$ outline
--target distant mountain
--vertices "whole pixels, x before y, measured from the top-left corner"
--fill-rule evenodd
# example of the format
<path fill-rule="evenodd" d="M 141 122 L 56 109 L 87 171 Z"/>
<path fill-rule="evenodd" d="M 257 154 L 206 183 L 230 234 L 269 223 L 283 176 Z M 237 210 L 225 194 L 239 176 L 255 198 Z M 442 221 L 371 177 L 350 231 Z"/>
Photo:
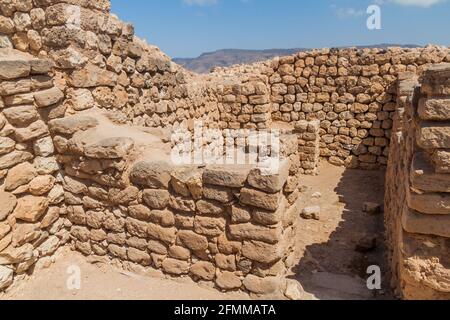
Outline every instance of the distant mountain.
<path fill-rule="evenodd" d="M 219 50 L 214 52 L 204 53 L 196 58 L 174 58 L 173 61 L 183 66 L 187 69 L 199 73 L 209 73 L 213 67 L 227 67 L 238 64 L 248 64 L 260 61 L 263 61 L 271 59 L 277 56 L 285 56 L 310 49 L 304 48 L 295 48 L 293 49 L 280 49 L 258 50 L 251 50 L 229 49 Z M 408 48 L 420 47 L 417 45 L 408 45 L 386 44 L 378 44 L 380 45 L 360 46 L 356 48 L 385 48 L 393 46 L 398 46 Z"/>

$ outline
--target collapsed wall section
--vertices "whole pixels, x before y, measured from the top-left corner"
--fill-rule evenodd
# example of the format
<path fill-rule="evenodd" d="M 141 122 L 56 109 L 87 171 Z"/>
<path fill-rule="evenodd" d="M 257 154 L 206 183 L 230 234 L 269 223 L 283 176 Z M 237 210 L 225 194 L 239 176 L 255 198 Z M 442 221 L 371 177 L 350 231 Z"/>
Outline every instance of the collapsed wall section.
<path fill-rule="evenodd" d="M 450 272 L 449 247 L 450 227 L 448 200 L 448 167 L 449 129 L 450 64 L 437 64 L 424 73 L 419 84 L 412 74 L 408 76 L 399 83 L 399 107 L 392 144 L 390 163 L 388 167 L 386 199 L 386 221 L 393 274 L 393 281 L 399 292 L 405 299 L 450 299 Z"/>

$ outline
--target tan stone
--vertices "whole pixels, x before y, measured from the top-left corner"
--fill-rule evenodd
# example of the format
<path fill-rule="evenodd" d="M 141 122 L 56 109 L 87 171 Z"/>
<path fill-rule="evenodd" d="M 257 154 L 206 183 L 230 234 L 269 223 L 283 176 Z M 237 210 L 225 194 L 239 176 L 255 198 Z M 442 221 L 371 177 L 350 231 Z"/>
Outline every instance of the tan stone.
<path fill-rule="evenodd" d="M 33 195 L 38 196 L 43 195 L 47 193 L 52 189 L 54 185 L 56 180 L 53 176 L 49 175 L 44 175 L 46 176 L 39 176 L 35 178 L 30 182 L 29 187 L 29 192 Z"/>
<path fill-rule="evenodd" d="M 190 249 L 195 252 L 199 251 L 203 251 L 207 249 L 208 247 L 208 240 L 207 238 L 203 236 L 187 230 L 183 230 L 179 231 L 177 236 L 178 242 L 179 242 L 184 246 Z"/>
<path fill-rule="evenodd" d="M 416 212 L 409 210 L 403 214 L 402 221 L 403 227 L 407 232 L 412 233 L 427 235 L 442 236 L 440 237 L 450 238 L 450 230 L 449 225 L 450 219 L 450 215 L 433 215 L 421 214 Z"/>
<path fill-rule="evenodd" d="M 282 234 L 282 226 L 280 225 L 273 227 L 268 227 L 257 225 L 250 223 L 244 224 L 229 225 L 229 231 L 230 235 L 233 239 L 241 241 L 248 240 L 254 240 L 274 244 L 278 243 L 280 241 Z"/>
<path fill-rule="evenodd" d="M 167 273 L 175 275 L 179 275 L 188 274 L 189 270 L 189 262 L 168 258 L 162 262 L 162 269 Z"/>
<path fill-rule="evenodd" d="M 146 189 L 148 190 L 144 190 L 142 197 L 146 205 L 153 209 L 161 209 L 159 210 L 166 208 L 169 204 L 170 195 L 168 191 L 166 190 L 158 190 Z"/>
<path fill-rule="evenodd" d="M 199 261 L 191 266 L 190 270 L 190 274 L 191 274 L 201 279 L 206 281 L 210 281 L 214 280 L 215 274 L 215 268 L 213 264 L 212 263 L 203 261 Z"/>
<path fill-rule="evenodd" d="M 5 190 L 10 191 L 14 190 L 19 187 L 28 183 L 34 179 L 37 175 L 37 171 L 33 165 L 27 162 L 24 162 L 14 167 L 8 171 L 8 174 L 5 180 Z"/>
<path fill-rule="evenodd" d="M 275 211 L 279 206 L 281 201 L 281 197 L 279 193 L 272 194 L 268 194 L 264 192 L 253 189 L 245 188 L 241 190 L 240 200 L 241 204 L 245 205 L 249 205 L 266 210 Z"/>
<path fill-rule="evenodd" d="M 243 282 L 244 287 L 249 291 L 254 293 L 263 295 L 266 294 L 270 294 L 280 289 L 281 282 L 279 277 L 269 277 L 261 278 L 251 274 L 247 275 Z"/>
<path fill-rule="evenodd" d="M 266 264 L 271 264 L 276 262 L 282 258 L 284 253 L 283 250 L 283 246 L 280 244 L 276 244 L 274 245 L 256 241 L 245 241 L 242 248 L 242 252 L 243 256 L 251 260 L 259 262 Z"/>
<path fill-rule="evenodd" d="M 237 188 L 243 187 L 247 179 L 250 169 L 249 167 L 241 166 L 210 166 L 205 169 L 203 173 L 203 183 L 207 184 L 226 187 Z"/>
<path fill-rule="evenodd" d="M 38 221 L 42 217 L 46 210 L 48 206 L 48 200 L 44 197 L 26 196 L 18 199 L 17 205 L 13 213 L 16 219 L 21 220 L 27 222 L 34 223 Z"/>
<path fill-rule="evenodd" d="M 17 201 L 16 197 L 12 194 L 7 192 L 1 191 L 0 192 L 0 203 L 2 204 L 0 207 L 0 221 L 2 221 L 6 219 L 11 212 L 13 212 L 14 208 L 16 207 Z"/>
<path fill-rule="evenodd" d="M 216 283 L 218 287 L 224 290 L 233 290 L 238 289 L 242 286 L 242 282 L 238 276 L 231 272 L 226 271 L 219 274 L 216 279 Z"/>

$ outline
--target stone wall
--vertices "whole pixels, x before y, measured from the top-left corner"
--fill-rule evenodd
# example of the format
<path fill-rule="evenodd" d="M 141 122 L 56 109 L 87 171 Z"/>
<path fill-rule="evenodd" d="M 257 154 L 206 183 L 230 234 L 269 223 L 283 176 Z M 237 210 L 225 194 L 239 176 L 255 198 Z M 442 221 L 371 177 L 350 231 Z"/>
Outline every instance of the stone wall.
<path fill-rule="evenodd" d="M 399 108 L 392 142 L 391 157 L 387 173 L 386 215 L 393 273 L 393 282 L 402 296 L 408 299 L 450 299 L 450 272 L 449 247 L 450 227 L 448 200 L 448 158 L 447 154 L 449 134 L 448 130 L 450 89 L 448 80 L 450 76 L 450 64 L 439 64 L 432 67 L 421 77 L 419 86 L 413 75 L 406 75 L 399 85 Z"/>
<path fill-rule="evenodd" d="M 64 98 L 64 93 L 53 85 L 53 78 L 49 75 L 52 67 L 51 61 L 38 59 L 26 54 L 15 51 L 0 51 L 0 205 L 0 291 L 11 284 L 14 278 L 22 276 L 38 262 L 38 267 L 49 263 L 51 255 L 61 246 L 69 241 L 69 233 L 65 230 L 64 207 L 64 193 L 59 167 L 54 155 L 54 147 L 47 125 L 48 119 L 54 117 L 53 110 L 57 108 Z"/>
<path fill-rule="evenodd" d="M 270 103 L 272 107 L 271 122 L 283 122 L 294 126 L 299 121 L 320 120 L 320 155 L 333 164 L 351 168 L 376 169 L 387 166 L 392 126 L 397 100 L 396 91 L 399 74 L 406 71 L 421 75 L 431 64 L 450 61 L 450 53 L 447 47 L 431 47 L 414 49 L 390 48 L 386 50 L 378 49 L 326 49 L 303 52 L 290 56 L 278 58 L 269 61 L 248 66 L 238 66 L 226 69 L 215 69 L 215 75 L 247 74 L 260 74 L 268 78 L 268 89 L 271 96 Z"/>
<path fill-rule="evenodd" d="M 82 114 L 50 121 L 49 125 L 58 153 L 57 159 L 61 164 L 64 177 L 65 201 L 73 248 L 88 256 L 108 256 L 126 267 L 135 266 L 158 269 L 171 276 L 187 276 L 223 291 L 244 290 L 256 295 L 282 297 L 287 285 L 284 276 L 291 263 L 299 204 L 298 166 L 290 161 L 290 156 L 296 152 L 296 143 L 290 148 L 283 148 L 283 156 L 278 174 L 265 175 L 257 167 L 246 165 L 198 166 L 179 166 L 172 164 L 170 157 L 170 143 L 149 133 L 109 122 L 100 114 L 94 115 Z M 112 128 L 108 134 L 107 126 Z"/>

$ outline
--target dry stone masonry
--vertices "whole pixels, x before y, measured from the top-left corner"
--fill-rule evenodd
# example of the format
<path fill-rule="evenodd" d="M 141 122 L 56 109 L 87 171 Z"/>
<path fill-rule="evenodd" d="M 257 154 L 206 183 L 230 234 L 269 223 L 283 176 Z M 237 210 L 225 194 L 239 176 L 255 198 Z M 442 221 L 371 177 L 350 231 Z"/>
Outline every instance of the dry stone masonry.
<path fill-rule="evenodd" d="M 428 69 L 418 82 L 414 75 L 403 75 L 399 89 L 399 106 L 391 153 L 386 195 L 387 221 L 391 251 L 391 260 L 394 277 L 394 283 L 403 297 L 410 299 L 450 299 L 449 283 L 450 271 L 448 267 L 450 227 L 448 200 L 448 161 L 449 107 L 450 90 L 449 92 L 450 64 L 438 64 Z"/>
<path fill-rule="evenodd" d="M 133 27 L 110 13 L 110 1 L 64 0 L 1 0 L 0 9 L 0 292 L 27 273 L 47 266 L 58 248 L 67 245 L 87 256 L 107 257 L 126 267 L 156 268 L 174 277 L 188 276 L 224 291 L 241 290 L 263 297 L 292 297 L 295 288 L 285 278 L 288 269 L 295 264 L 292 255 L 302 196 L 299 187 L 303 174 L 317 174 L 320 159 L 349 168 L 376 169 L 388 167 L 386 218 L 394 284 L 404 298 L 449 298 L 448 244 L 449 230 L 446 177 L 449 172 L 449 70 L 450 52 L 447 48 L 430 46 L 418 49 L 331 49 L 315 50 L 256 64 L 215 70 L 207 75 L 197 75 L 183 69 L 158 49 L 135 37 Z M 271 144 L 267 151 L 280 157 L 280 171 L 266 176 L 255 165 L 174 165 L 170 156 L 173 146 L 190 135 L 171 135 L 186 130 L 195 141 L 197 124 L 209 129 L 217 129 L 225 142 L 249 153 L 252 138 L 257 132 L 276 130 L 281 143 L 279 151 Z M 213 133 L 202 140 L 202 146 L 224 153 L 223 145 Z"/>

